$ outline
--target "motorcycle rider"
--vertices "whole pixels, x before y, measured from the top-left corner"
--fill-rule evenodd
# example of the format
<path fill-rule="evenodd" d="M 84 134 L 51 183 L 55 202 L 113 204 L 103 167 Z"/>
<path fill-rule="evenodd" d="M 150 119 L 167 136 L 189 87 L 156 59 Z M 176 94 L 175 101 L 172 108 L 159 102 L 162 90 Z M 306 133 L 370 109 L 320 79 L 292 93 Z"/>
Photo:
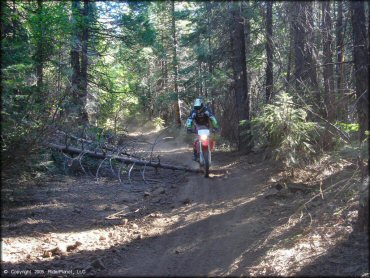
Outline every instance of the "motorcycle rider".
<path fill-rule="evenodd" d="M 210 129 L 210 126 L 212 126 L 215 133 L 216 132 L 218 131 L 219 127 L 218 123 L 215 117 L 209 109 L 203 102 L 202 99 L 198 98 L 196 100 L 195 98 L 193 109 L 190 114 L 186 122 L 187 133 L 192 133 L 193 129 L 193 123 L 195 123 L 195 133 L 199 129 L 205 128 Z M 197 159 L 197 155 L 196 144 L 193 144 L 193 148 L 194 160 L 195 162 Z M 197 138 L 194 140 L 197 141 Z"/>

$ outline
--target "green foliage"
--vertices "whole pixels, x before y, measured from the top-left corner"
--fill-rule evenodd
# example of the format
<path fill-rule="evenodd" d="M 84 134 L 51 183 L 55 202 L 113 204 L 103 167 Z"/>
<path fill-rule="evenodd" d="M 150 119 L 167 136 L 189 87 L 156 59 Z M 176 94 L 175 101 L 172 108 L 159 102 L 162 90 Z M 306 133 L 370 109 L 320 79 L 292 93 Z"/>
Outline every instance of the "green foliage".
<path fill-rule="evenodd" d="M 348 133 L 354 133 L 359 131 L 359 124 L 357 123 L 350 123 L 336 122 L 335 125 L 342 131 Z"/>
<path fill-rule="evenodd" d="M 242 150 L 249 151 L 253 146 L 253 137 L 251 125 L 252 124 L 251 122 L 246 120 L 243 120 L 239 122 L 240 136 L 239 140 L 241 140 L 240 146 L 243 146 Z"/>
<path fill-rule="evenodd" d="M 274 156 L 276 160 L 280 160 L 286 168 L 291 169 L 303 163 L 308 161 L 315 152 L 313 145 L 315 133 L 313 132 L 317 129 L 320 128 L 317 123 L 307 121 L 307 113 L 301 108 L 296 107 L 291 96 L 285 92 L 277 96 L 276 103 L 267 105 L 263 109 L 261 115 L 252 121 L 254 135 L 254 139 L 257 145 L 265 145 L 273 149 Z"/>
<path fill-rule="evenodd" d="M 150 23 L 149 18 L 148 10 L 150 3 L 142 2 L 130 1 L 128 5 L 128 11 L 122 15 L 121 19 L 124 32 L 127 36 L 126 44 L 129 46 L 134 46 L 138 44 L 145 46 L 150 46 L 153 44 L 155 37 L 155 31 Z"/>
<path fill-rule="evenodd" d="M 159 117 L 157 117 L 153 119 L 153 123 L 156 128 L 159 129 L 163 128 L 165 123 L 165 121 Z"/>
<path fill-rule="evenodd" d="M 227 152 L 231 151 L 235 151 L 236 149 L 236 148 L 235 144 L 234 144 L 225 138 L 223 137 L 218 133 L 217 133 L 213 135 L 214 137 L 215 142 L 215 146 L 216 150 Z M 193 136 L 192 139 L 190 142 L 192 143 L 193 141 Z"/>

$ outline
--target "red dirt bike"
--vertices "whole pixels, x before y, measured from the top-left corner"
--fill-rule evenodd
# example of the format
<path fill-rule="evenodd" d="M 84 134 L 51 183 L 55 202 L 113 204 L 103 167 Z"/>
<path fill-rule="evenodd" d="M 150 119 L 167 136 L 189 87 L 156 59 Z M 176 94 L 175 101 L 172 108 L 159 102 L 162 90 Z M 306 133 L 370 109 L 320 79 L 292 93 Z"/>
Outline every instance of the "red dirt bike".
<path fill-rule="evenodd" d="M 198 135 L 197 138 L 194 142 L 194 148 L 196 149 L 197 153 L 198 161 L 200 165 L 200 167 L 203 171 L 205 177 L 209 177 L 209 170 L 212 160 L 212 152 L 214 149 L 215 142 L 211 137 L 210 130 L 206 128 L 196 130 Z"/>

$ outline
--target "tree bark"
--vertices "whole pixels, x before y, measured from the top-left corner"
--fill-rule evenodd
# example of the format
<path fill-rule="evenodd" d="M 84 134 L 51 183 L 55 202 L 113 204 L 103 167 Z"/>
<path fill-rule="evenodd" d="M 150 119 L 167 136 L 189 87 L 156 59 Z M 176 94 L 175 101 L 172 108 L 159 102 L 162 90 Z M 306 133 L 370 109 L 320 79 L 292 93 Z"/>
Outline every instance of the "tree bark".
<path fill-rule="evenodd" d="M 5 23 L 5 11 L 6 5 L 5 1 L 1 1 L 0 4 L 0 18 L 2 19 L 2 23 L 0 24 L 1 34 L 1 40 L 3 40 L 6 36 L 8 32 L 7 29 L 8 29 Z"/>
<path fill-rule="evenodd" d="M 369 79 L 368 74 L 369 59 L 368 46 L 368 34 L 366 28 L 364 2 L 358 1 L 350 1 L 351 14 L 353 33 L 353 52 L 355 72 L 355 81 L 357 101 L 357 110 L 360 127 L 360 140 L 362 141 L 366 138 L 365 131 L 368 130 L 369 117 L 368 113 L 369 98 L 368 83 Z"/>
<path fill-rule="evenodd" d="M 292 26 L 294 50 L 294 78 L 295 88 L 299 91 L 303 89 L 303 76 L 305 56 L 304 55 L 304 45 L 305 39 L 304 20 L 302 15 L 305 13 L 303 4 L 296 2 L 292 2 L 292 6 L 293 19 Z"/>
<path fill-rule="evenodd" d="M 288 2 L 285 6 L 286 7 L 285 9 L 287 14 L 289 27 L 289 47 L 287 55 L 287 65 L 286 84 L 286 91 L 288 92 L 290 91 L 290 87 L 292 62 L 292 56 L 294 42 L 293 39 L 294 39 L 293 32 L 293 21 L 291 17 L 292 17 L 292 4 Z"/>
<path fill-rule="evenodd" d="M 213 70 L 214 64 L 213 66 L 212 48 L 211 37 L 212 31 L 211 20 L 212 8 L 210 3 L 206 2 L 205 4 L 207 12 L 207 32 L 208 52 L 207 60 L 208 64 L 208 69 L 209 75 L 212 79 L 213 74 Z M 215 113 L 214 106 L 214 100 L 213 98 L 215 94 L 215 91 L 212 82 L 208 82 L 207 86 L 212 103 L 212 109 L 213 113 Z"/>
<path fill-rule="evenodd" d="M 71 82 L 72 102 L 73 107 L 69 113 L 75 113 L 78 118 L 78 122 L 85 125 L 88 121 L 86 110 L 86 93 L 84 90 L 87 86 L 87 54 L 85 58 L 82 51 L 87 51 L 88 30 L 87 30 L 88 26 L 84 27 L 86 18 L 84 15 L 88 10 L 88 1 L 85 0 L 83 11 L 81 11 L 80 1 L 72 1 L 72 25 L 73 27 L 71 41 L 71 50 L 70 54 L 71 56 L 72 78 Z"/>
<path fill-rule="evenodd" d="M 338 9 L 337 13 L 336 30 L 336 34 L 337 64 L 336 68 L 337 82 L 337 94 L 338 98 L 337 113 L 337 119 L 341 121 L 346 122 L 347 114 L 347 98 L 345 94 L 344 77 L 344 52 L 343 19 L 343 5 L 342 1 L 337 1 Z"/>
<path fill-rule="evenodd" d="M 84 0 L 84 6 L 82 11 L 83 19 L 82 30 L 82 34 L 81 39 L 82 37 L 81 46 L 81 89 L 83 94 L 86 94 L 87 84 L 87 80 L 88 58 L 88 54 L 87 56 L 88 49 L 88 45 L 89 33 L 88 29 L 89 13 L 89 2 L 88 0 Z"/>
<path fill-rule="evenodd" d="M 248 1 L 247 1 L 243 4 L 245 4 L 244 8 L 242 11 L 244 15 L 246 13 L 243 11 L 248 11 L 244 19 L 245 27 L 244 29 L 245 33 L 245 47 L 246 59 L 247 61 L 250 57 L 251 49 L 251 33 L 250 14 L 249 10 L 252 9 L 251 3 Z M 250 70 L 248 66 L 247 67 L 246 71 L 247 79 L 247 91 L 250 92 L 251 76 Z"/>
<path fill-rule="evenodd" d="M 42 4 L 42 0 L 37 0 L 37 7 L 38 27 L 37 40 L 36 61 L 36 75 L 37 81 L 36 85 L 38 90 L 39 95 L 39 99 L 42 99 L 41 92 L 42 94 L 43 76 L 43 60 L 44 56 L 43 54 L 44 50 L 43 43 L 44 38 L 43 37 L 43 22 L 42 8 L 43 8 Z"/>
<path fill-rule="evenodd" d="M 305 2 L 303 12 L 304 26 L 305 54 L 304 79 L 307 87 L 309 91 L 308 90 L 309 95 L 314 95 L 318 103 L 322 100 L 320 95 L 318 79 L 317 70 L 317 56 L 315 44 L 316 43 L 315 38 L 313 8 L 314 3 L 310 2 Z"/>
<path fill-rule="evenodd" d="M 316 63 L 315 45 L 313 39 L 314 38 L 313 31 L 313 8 L 311 2 L 303 1 L 298 2 L 292 2 L 292 30 L 294 54 L 294 86 L 297 91 L 298 92 L 303 95 L 308 96 L 314 95 L 318 104 L 321 101 L 318 86 L 316 66 L 317 62 Z"/>
<path fill-rule="evenodd" d="M 334 76 L 333 63 L 332 56 L 333 56 L 331 48 L 332 46 L 332 34 L 331 36 L 332 22 L 330 12 L 330 2 L 326 1 L 322 1 L 322 19 L 323 41 L 323 60 L 324 66 L 323 70 L 324 86 L 325 93 L 324 94 L 324 102 L 326 109 L 326 116 L 329 122 L 333 122 L 335 119 L 335 106 L 334 83 Z"/>
<path fill-rule="evenodd" d="M 81 43 L 80 38 L 79 25 L 78 23 L 80 15 L 80 1 L 72 1 L 72 29 L 71 46 L 71 50 L 70 54 L 71 58 L 71 64 L 72 72 L 71 85 L 73 104 L 77 106 L 79 101 L 79 95 L 78 91 L 80 87 L 80 55 L 79 55 Z"/>
<path fill-rule="evenodd" d="M 370 140 L 366 138 L 365 130 L 369 130 L 369 113 L 368 109 L 369 103 L 369 95 L 368 84 L 369 80 L 368 73 L 369 60 L 368 45 L 368 34 L 366 28 L 365 7 L 363 1 L 350 1 L 351 18 L 353 33 L 353 50 L 355 74 L 355 82 L 357 101 L 357 108 L 358 120 L 360 128 L 359 137 L 361 144 L 366 143 L 369 151 L 370 144 Z M 360 157 L 360 164 L 362 175 L 362 181 L 364 184 L 364 188 L 360 192 L 360 201 L 358 213 L 358 227 L 360 230 L 364 230 L 368 228 L 369 221 L 368 217 L 369 203 L 368 195 L 369 190 L 368 177 L 369 174 L 366 165 L 363 165 L 363 157 Z M 368 161 L 369 164 L 369 157 L 367 157 Z"/>
<path fill-rule="evenodd" d="M 289 91 L 290 87 L 291 72 L 292 56 L 292 49 L 293 43 L 292 36 L 290 36 L 289 42 L 289 46 L 287 62 L 287 68 L 286 87 L 286 91 Z"/>
<path fill-rule="evenodd" d="M 249 102 L 246 69 L 245 43 L 244 26 L 243 16 L 241 16 L 240 3 L 236 2 L 231 4 L 232 26 L 231 34 L 232 38 L 233 59 L 232 60 L 234 75 L 235 101 L 236 105 L 237 119 L 238 126 L 234 128 L 238 131 L 238 149 L 244 152 L 248 152 L 251 148 L 251 140 L 247 134 L 250 130 L 249 121 Z M 243 121 L 246 125 L 244 126 L 240 125 Z"/>
<path fill-rule="evenodd" d="M 12 38 L 14 41 L 16 37 L 16 33 L 17 25 L 18 25 L 16 20 L 15 17 L 12 17 Z M 12 2 L 12 14 L 16 14 L 16 1 L 14 0 Z"/>
<path fill-rule="evenodd" d="M 82 11 L 83 19 L 82 30 L 81 39 L 82 37 L 81 44 L 81 64 L 80 83 L 79 94 L 80 102 L 83 106 L 83 109 L 81 109 L 81 117 L 83 122 L 88 122 L 88 115 L 86 109 L 85 109 L 87 101 L 87 89 L 88 81 L 87 77 L 88 65 L 88 47 L 89 33 L 90 11 L 90 4 L 88 0 L 84 0 L 84 6 Z"/>
<path fill-rule="evenodd" d="M 171 1 L 172 29 L 173 49 L 173 66 L 174 82 L 175 98 L 176 98 L 174 103 L 175 119 L 175 123 L 180 129 L 181 125 L 181 118 L 179 102 L 178 81 L 178 70 L 177 49 L 177 45 L 176 30 L 175 15 L 175 11 L 174 0 Z"/>
<path fill-rule="evenodd" d="M 272 34 L 272 8 L 273 2 L 271 1 L 267 1 L 266 4 L 266 54 L 267 58 L 266 77 L 266 103 L 269 103 L 271 99 L 273 92 L 273 55 Z"/>

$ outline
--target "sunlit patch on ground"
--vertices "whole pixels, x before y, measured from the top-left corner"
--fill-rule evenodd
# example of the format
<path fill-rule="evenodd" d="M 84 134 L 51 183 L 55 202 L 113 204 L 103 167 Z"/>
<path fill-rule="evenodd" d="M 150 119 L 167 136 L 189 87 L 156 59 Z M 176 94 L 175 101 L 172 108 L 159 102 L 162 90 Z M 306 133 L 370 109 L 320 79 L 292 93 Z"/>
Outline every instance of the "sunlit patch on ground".
<path fill-rule="evenodd" d="M 228 213 L 229 212 L 247 204 L 253 201 L 255 201 L 255 197 L 246 198 L 241 196 L 240 198 L 236 199 L 226 202 L 222 202 L 210 204 L 202 204 L 194 203 L 190 205 L 173 210 L 172 213 L 177 216 L 171 219 L 176 225 L 167 229 L 167 233 L 182 229 L 190 225 L 201 221 L 206 219 L 210 217 Z M 248 219 L 253 217 L 252 215 L 244 221 L 249 221 Z M 244 222 L 239 222 L 242 224 Z"/>
<path fill-rule="evenodd" d="M 225 174 L 223 173 L 218 172 L 218 173 L 214 171 L 212 171 L 209 175 L 210 178 L 220 178 L 225 176 Z"/>
<path fill-rule="evenodd" d="M 2 258 L 3 262 L 18 263 L 27 261 L 28 263 L 41 261 L 49 261 L 55 259 L 52 257 L 48 258 L 43 257 L 43 252 L 58 247 L 61 251 L 66 252 L 67 246 L 73 245 L 76 241 L 82 243 L 78 248 L 79 252 L 85 251 L 104 250 L 116 245 L 127 244 L 137 236 L 136 230 L 140 228 L 131 224 L 126 224 L 129 226 L 116 226 L 109 228 L 93 229 L 86 231 L 59 233 L 55 232 L 40 236 L 36 238 L 32 236 L 13 237 L 11 238 L 7 237 L 3 238 L 2 253 Z M 256 198 L 241 198 L 226 202 L 222 202 L 211 206 L 204 204 L 194 204 L 176 209 L 175 214 L 167 215 L 165 214 L 158 218 L 151 219 L 151 215 L 146 217 L 151 222 L 152 228 L 145 236 L 155 236 L 165 233 L 169 233 L 208 218 L 208 217 L 225 213 L 254 200 Z M 173 228 L 169 227 L 175 224 L 183 223 Z M 181 249 L 192 248 L 188 246 Z"/>
<path fill-rule="evenodd" d="M 162 150 L 157 152 L 160 153 L 169 153 L 173 154 L 178 153 L 182 153 L 189 152 L 189 158 L 191 154 L 191 149 L 187 147 L 179 147 L 181 148 L 176 148 L 168 150 Z"/>
<path fill-rule="evenodd" d="M 43 257 L 43 252 L 57 247 L 68 256 L 66 252 L 67 246 L 70 246 L 76 243 L 76 240 L 82 244 L 78 247 L 78 251 L 90 251 L 107 249 L 117 244 L 127 244 L 135 233 L 135 229 L 128 229 L 125 227 L 114 227 L 112 228 L 93 229 L 88 231 L 84 231 L 63 233 L 51 233 L 37 237 L 30 236 L 14 237 L 10 238 L 6 237 L 2 239 L 2 261 L 5 262 L 18 263 L 23 261 L 32 262 L 32 261 L 36 262 L 42 260 L 52 260 L 52 257 L 48 258 Z"/>
<path fill-rule="evenodd" d="M 144 131 L 138 130 L 140 131 L 135 131 L 128 133 L 128 136 L 133 137 L 141 136 L 145 136 L 157 134 L 160 129 L 151 129 L 153 130 Z"/>
<path fill-rule="evenodd" d="M 264 257 L 255 265 L 251 268 L 249 274 L 252 276 L 270 275 L 289 276 L 296 275 L 301 269 L 325 254 L 333 247 L 340 243 L 352 230 L 351 228 L 343 229 L 341 236 L 331 237 L 334 235 L 330 233 L 330 228 L 326 227 L 323 227 L 317 231 L 311 231 L 310 233 L 303 235 L 302 234 L 292 238 L 286 238 L 270 248 Z"/>
<path fill-rule="evenodd" d="M 326 155 L 322 157 L 316 162 L 308 165 L 306 165 L 302 168 L 297 168 L 294 172 L 294 176 L 289 176 L 289 180 L 294 183 L 298 183 L 302 182 L 308 185 L 312 185 L 320 181 L 324 180 L 328 177 L 336 174 L 341 172 L 347 167 L 354 166 L 353 162 L 341 158 L 337 160 L 333 161 L 333 157 Z M 282 171 L 275 175 L 270 178 L 270 182 L 275 182 L 286 179 L 288 174 Z"/>

